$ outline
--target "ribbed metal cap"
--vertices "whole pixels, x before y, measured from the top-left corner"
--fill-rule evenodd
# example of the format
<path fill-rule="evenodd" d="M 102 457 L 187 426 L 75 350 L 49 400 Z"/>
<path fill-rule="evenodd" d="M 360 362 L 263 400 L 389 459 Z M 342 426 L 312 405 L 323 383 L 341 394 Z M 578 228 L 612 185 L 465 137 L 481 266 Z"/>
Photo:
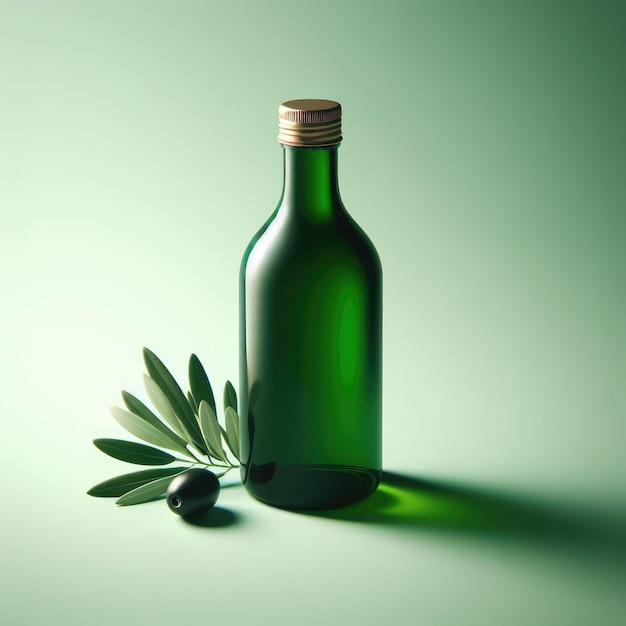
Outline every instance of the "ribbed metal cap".
<path fill-rule="evenodd" d="M 304 147 L 331 146 L 340 143 L 342 139 L 341 130 L 341 118 L 342 112 L 340 104 L 334 101 L 317 99 L 299 99 L 284 102 L 279 107 L 279 128 L 278 141 L 284 145 Z"/>

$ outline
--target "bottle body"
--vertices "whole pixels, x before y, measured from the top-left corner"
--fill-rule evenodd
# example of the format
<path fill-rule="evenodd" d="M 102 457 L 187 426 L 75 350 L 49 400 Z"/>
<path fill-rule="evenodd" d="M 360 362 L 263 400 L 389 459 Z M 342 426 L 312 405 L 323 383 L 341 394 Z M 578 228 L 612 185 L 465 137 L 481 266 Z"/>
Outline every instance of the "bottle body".
<path fill-rule="evenodd" d="M 285 148 L 285 188 L 278 208 L 244 253 L 240 276 L 240 323 L 241 437 L 242 481 L 251 495 L 273 506 L 304 510 L 319 510 L 349 505 L 374 492 L 380 480 L 382 464 L 382 273 L 379 258 L 370 240 L 345 211 L 333 180 L 337 148 Z"/>

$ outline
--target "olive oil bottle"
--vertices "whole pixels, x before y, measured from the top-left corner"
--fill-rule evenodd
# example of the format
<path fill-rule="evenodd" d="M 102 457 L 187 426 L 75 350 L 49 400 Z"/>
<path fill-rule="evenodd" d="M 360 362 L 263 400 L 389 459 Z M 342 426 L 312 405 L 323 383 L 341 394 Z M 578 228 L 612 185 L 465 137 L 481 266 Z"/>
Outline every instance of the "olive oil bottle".
<path fill-rule="evenodd" d="M 340 198 L 337 176 L 338 147 L 341 141 L 341 105 L 330 100 L 292 100 L 279 106 L 279 136 L 284 155 L 284 188 L 277 208 L 253 239 L 244 253 L 240 274 L 241 481 L 255 498 L 271 505 L 298 510 L 317 510 L 344 507 L 366 497 L 378 487 L 382 470 L 381 414 L 382 390 L 382 272 L 378 254 L 368 237 L 348 214 Z"/>

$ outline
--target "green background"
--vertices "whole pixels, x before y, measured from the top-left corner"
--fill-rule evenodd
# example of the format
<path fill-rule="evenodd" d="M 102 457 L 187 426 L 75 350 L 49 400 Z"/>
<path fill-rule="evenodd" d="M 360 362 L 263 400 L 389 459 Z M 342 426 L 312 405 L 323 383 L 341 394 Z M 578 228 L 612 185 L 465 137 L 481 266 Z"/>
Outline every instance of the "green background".
<path fill-rule="evenodd" d="M 626 541 L 625 391 L 626 13 L 624 2 L 284 1 L 44 1 L 0 1 L 0 107 L 1 415 L 0 622 L 7 624 L 465 624 L 616 624 L 623 615 Z M 281 151 L 276 141 L 278 103 L 301 96 L 337 99 L 344 106 L 344 143 L 340 150 L 340 181 L 344 203 L 378 247 L 384 270 L 384 461 L 388 482 L 367 504 L 331 516 L 305 516 L 263 507 L 238 487 L 224 489 L 210 528 L 185 524 L 159 502 L 121 509 L 84 493 L 94 483 L 132 468 L 95 450 L 91 438 L 125 436 L 107 411 L 123 387 L 143 397 L 141 347 L 150 346 L 182 380 L 190 352 L 198 353 L 216 387 L 237 376 L 237 276 L 242 250 L 279 200 L 282 172 Z"/>

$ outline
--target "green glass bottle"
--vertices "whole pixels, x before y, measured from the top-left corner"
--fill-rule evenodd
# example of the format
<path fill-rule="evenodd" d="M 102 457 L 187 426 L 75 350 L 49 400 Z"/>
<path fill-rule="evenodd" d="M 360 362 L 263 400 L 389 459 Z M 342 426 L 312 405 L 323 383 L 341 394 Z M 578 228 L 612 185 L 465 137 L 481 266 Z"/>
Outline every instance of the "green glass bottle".
<path fill-rule="evenodd" d="M 284 151 L 284 188 L 277 209 L 252 240 L 244 254 L 240 275 L 241 474 L 244 485 L 253 496 L 271 505 L 298 510 L 321 510 L 349 505 L 364 498 L 377 489 L 382 471 L 382 272 L 378 255 L 371 241 L 347 213 L 340 198 L 337 179 L 337 154 L 341 136 L 341 106 L 329 100 L 292 100 L 279 107 L 279 139 Z"/>

